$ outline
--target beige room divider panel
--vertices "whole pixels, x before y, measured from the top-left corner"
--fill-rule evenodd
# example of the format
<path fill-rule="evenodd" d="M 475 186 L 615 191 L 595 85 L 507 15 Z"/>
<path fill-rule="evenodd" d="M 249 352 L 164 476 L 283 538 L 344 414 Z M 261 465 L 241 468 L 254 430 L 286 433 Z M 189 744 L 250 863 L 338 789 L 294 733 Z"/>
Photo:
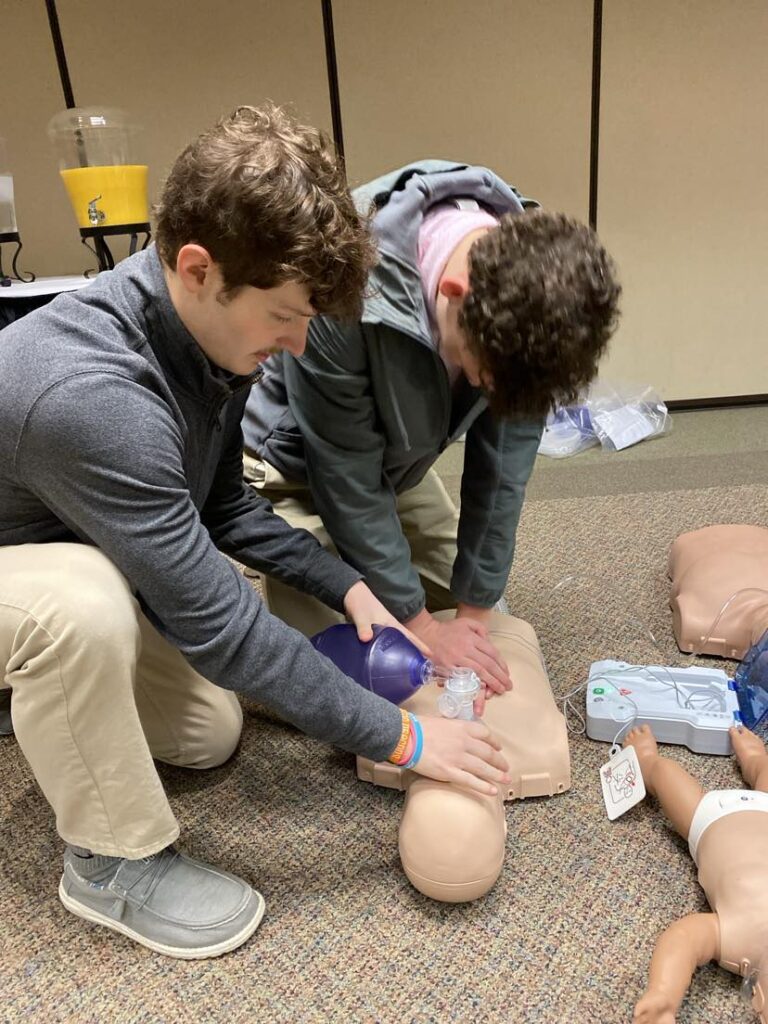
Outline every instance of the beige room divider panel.
<path fill-rule="evenodd" d="M 258 104 L 267 98 L 292 105 L 299 115 L 331 133 L 331 122 L 326 73 L 321 6 L 318 0 L 219 0 L 214 4 L 199 0 L 176 3 L 169 0 L 58 0 L 57 7 L 77 105 L 121 106 L 145 127 L 138 139 L 138 155 L 149 163 L 150 200 L 176 155 L 192 137 L 239 104 Z M 18 138 L 23 149 L 25 136 L 44 139 L 35 146 L 35 165 L 45 203 L 36 207 L 30 188 L 20 187 L 30 246 L 42 273 L 75 273 L 96 262 L 83 249 L 44 133 L 49 116 L 64 106 L 42 0 L 17 5 L 12 44 L 16 50 L 32 38 L 36 49 L 44 50 L 48 63 L 41 60 L 31 70 L 20 60 L 14 89 L 22 96 L 42 67 L 47 79 L 57 80 L 57 94 L 51 103 L 50 88 L 19 125 Z M 46 243 L 43 223 L 49 216 L 57 221 L 57 238 Z M 31 163 L 22 167 L 25 176 L 31 172 Z"/>
<path fill-rule="evenodd" d="M 69 208 L 46 133 L 48 120 L 65 106 L 44 1 L 0 0 L 0 47 L 2 51 L 2 93 L 0 97 L 0 136 L 7 138 L 14 183 L 18 227 L 24 247 L 20 256 L 19 269 L 35 272 L 38 276 L 80 272 L 87 265 L 73 216 Z M 16 246 L 3 245 L 5 269 L 8 273 L 11 254 Z"/>
<path fill-rule="evenodd" d="M 768 306 L 765 283 L 768 255 L 768 7 L 764 0 L 606 0 L 604 12 L 602 99 L 599 179 L 598 230 L 619 261 L 625 290 L 623 322 L 602 375 L 607 379 L 623 378 L 655 385 L 668 400 L 766 393 L 768 389 Z"/>
<path fill-rule="evenodd" d="M 349 179 L 354 185 L 407 162 L 431 156 L 485 164 L 548 207 L 561 209 L 585 219 L 588 213 L 592 22 L 592 0 L 376 0 L 333 0 L 334 19 L 345 146 Z"/>

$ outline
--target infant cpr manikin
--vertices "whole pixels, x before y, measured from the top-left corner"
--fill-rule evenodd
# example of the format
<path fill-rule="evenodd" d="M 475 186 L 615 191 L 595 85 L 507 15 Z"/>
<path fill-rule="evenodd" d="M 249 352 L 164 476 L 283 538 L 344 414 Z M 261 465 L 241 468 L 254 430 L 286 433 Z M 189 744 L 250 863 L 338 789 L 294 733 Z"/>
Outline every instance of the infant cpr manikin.
<path fill-rule="evenodd" d="M 570 763 L 565 721 L 554 700 L 535 633 L 527 622 L 494 612 L 488 624 L 489 637 L 509 666 L 514 689 L 486 702 L 483 720 L 502 742 L 502 751 L 510 766 L 510 785 L 495 797 L 483 796 L 452 783 L 438 782 L 401 769 L 389 763 L 375 763 L 358 757 L 358 776 L 367 782 L 407 791 L 398 840 L 402 866 L 413 886 L 432 898 L 449 902 L 471 901 L 485 894 L 494 884 L 502 869 L 506 844 L 506 822 L 504 801 L 563 793 L 570 787 Z M 437 714 L 442 687 L 429 681 L 401 706 L 419 715 Z M 440 612 L 436 617 L 444 620 L 453 617 L 453 612 Z"/>
<path fill-rule="evenodd" d="M 672 544 L 669 559 L 669 574 L 672 580 L 671 598 L 675 638 L 681 650 L 741 660 L 749 648 L 759 640 L 768 627 L 768 528 L 748 525 L 717 525 L 682 534 Z"/>
<path fill-rule="evenodd" d="M 646 788 L 659 801 L 660 807 L 677 832 L 687 840 L 698 869 L 698 879 L 710 903 L 711 913 L 691 913 L 673 923 L 658 938 L 651 962 L 647 987 L 635 1007 L 634 1024 L 669 1024 L 675 1019 L 696 967 L 714 959 L 727 970 L 743 978 L 742 991 L 760 1016 L 761 1024 L 768 1024 L 766 1001 L 768 961 L 768 868 L 768 755 L 762 742 L 744 727 L 730 729 L 733 748 L 744 779 L 752 789 L 706 792 L 680 765 L 659 753 L 652 731 L 645 725 L 630 731 L 623 745 L 635 747 Z"/>

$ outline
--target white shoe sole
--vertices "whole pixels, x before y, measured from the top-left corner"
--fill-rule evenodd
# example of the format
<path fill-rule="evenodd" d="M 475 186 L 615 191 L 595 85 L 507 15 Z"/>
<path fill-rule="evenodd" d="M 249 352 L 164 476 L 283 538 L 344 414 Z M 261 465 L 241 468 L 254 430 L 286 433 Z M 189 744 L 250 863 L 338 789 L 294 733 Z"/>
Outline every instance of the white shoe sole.
<path fill-rule="evenodd" d="M 190 960 L 215 957 L 235 949 L 245 942 L 254 932 L 262 920 L 265 908 L 265 902 L 261 894 L 253 890 L 258 898 L 258 909 L 256 914 L 238 934 L 218 944 L 206 947 L 188 948 L 169 946 L 155 942 L 125 925 L 86 906 L 71 897 L 64 889 L 63 877 L 59 887 L 59 897 L 65 908 L 75 915 L 90 922 L 102 925 L 128 937 L 140 944 L 158 953 L 171 957 Z"/>

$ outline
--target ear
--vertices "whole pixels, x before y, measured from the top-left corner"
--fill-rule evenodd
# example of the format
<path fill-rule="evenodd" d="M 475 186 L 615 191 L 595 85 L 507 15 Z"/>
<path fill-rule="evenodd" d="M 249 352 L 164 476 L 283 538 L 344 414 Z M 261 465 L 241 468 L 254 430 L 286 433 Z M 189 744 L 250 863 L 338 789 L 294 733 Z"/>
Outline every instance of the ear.
<path fill-rule="evenodd" d="M 469 283 L 467 275 L 459 274 L 445 274 L 440 280 L 438 286 L 438 293 L 451 300 L 462 302 L 464 298 L 469 291 Z"/>
<path fill-rule="evenodd" d="M 176 261 L 176 273 L 184 288 L 191 293 L 198 293 L 204 289 L 206 285 L 210 286 L 215 276 L 216 264 L 206 249 L 198 244 L 189 243 L 182 246 L 179 250 Z"/>

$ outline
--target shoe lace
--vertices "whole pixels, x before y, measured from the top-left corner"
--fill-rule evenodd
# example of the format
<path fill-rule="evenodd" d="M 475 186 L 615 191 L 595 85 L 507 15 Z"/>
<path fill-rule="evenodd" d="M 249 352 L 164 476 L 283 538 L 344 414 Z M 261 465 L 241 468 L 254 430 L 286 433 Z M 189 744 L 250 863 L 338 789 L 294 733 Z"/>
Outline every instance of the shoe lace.
<path fill-rule="evenodd" d="M 137 903 L 137 909 L 141 910 L 153 894 L 161 881 L 179 857 L 178 853 L 172 846 L 167 848 L 155 854 L 141 859 L 146 866 L 125 889 L 127 895 L 138 886 L 143 883 L 147 886 L 143 895 Z"/>

